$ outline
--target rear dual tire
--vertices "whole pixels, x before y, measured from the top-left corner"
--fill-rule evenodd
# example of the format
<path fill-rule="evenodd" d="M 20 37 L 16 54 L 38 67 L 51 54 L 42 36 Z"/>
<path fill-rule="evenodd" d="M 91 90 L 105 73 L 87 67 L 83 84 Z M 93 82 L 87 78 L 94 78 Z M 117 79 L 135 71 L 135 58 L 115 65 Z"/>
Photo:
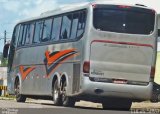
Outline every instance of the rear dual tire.
<path fill-rule="evenodd" d="M 52 90 L 54 104 L 57 106 L 62 106 L 62 105 L 66 107 L 73 107 L 75 104 L 75 100 L 72 98 L 67 96 L 66 93 L 66 89 L 67 85 L 65 80 L 63 83 L 62 83 L 60 88 L 59 88 L 58 84 L 58 80 L 57 79 L 54 83 L 53 88 L 53 92 Z M 59 89 L 61 88 L 61 90 Z"/>
<path fill-rule="evenodd" d="M 68 107 L 74 107 L 75 103 L 75 101 L 72 97 L 68 97 L 66 94 L 66 90 L 67 86 L 66 80 L 63 84 L 62 82 L 62 102 L 63 106 Z"/>

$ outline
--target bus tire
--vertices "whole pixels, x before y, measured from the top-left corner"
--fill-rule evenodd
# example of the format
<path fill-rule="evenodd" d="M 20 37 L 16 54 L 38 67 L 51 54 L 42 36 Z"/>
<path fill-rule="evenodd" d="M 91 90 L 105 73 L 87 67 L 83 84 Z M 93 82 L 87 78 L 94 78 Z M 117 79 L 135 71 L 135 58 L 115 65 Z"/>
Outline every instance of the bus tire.
<path fill-rule="evenodd" d="M 62 85 L 62 100 L 63 106 L 68 107 L 74 107 L 75 103 L 75 102 L 74 98 L 70 97 L 69 98 L 66 94 L 66 89 L 67 85 L 65 80 Z"/>
<path fill-rule="evenodd" d="M 154 93 L 153 92 L 152 97 L 150 101 L 153 103 L 157 103 L 159 98 L 158 97 L 158 93 Z"/>
<path fill-rule="evenodd" d="M 132 101 L 131 100 L 123 99 L 117 99 L 119 100 L 115 99 L 107 99 L 109 100 L 104 100 L 106 101 L 102 102 L 103 109 L 110 110 L 123 110 L 127 111 L 130 110 L 132 103 Z"/>
<path fill-rule="evenodd" d="M 52 93 L 54 104 L 54 105 L 58 106 L 62 106 L 62 99 L 60 94 L 60 90 L 58 84 L 58 80 L 56 79 L 53 85 L 52 89 Z"/>
<path fill-rule="evenodd" d="M 18 79 L 17 79 L 15 83 L 15 89 L 16 101 L 19 102 L 25 102 L 26 101 L 26 97 L 24 95 L 20 94 L 20 83 Z"/>

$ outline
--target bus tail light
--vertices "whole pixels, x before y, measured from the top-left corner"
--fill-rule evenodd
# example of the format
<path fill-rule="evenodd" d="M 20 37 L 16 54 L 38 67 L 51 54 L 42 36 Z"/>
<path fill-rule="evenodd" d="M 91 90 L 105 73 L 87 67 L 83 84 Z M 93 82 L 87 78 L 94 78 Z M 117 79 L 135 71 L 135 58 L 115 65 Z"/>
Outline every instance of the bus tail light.
<path fill-rule="evenodd" d="M 155 67 L 151 67 L 151 70 L 150 75 L 152 79 L 154 79 L 155 73 Z"/>
<path fill-rule="evenodd" d="M 93 8 L 96 8 L 96 4 L 91 4 Z"/>
<path fill-rule="evenodd" d="M 132 8 L 130 6 L 122 5 L 117 6 L 120 8 Z"/>
<path fill-rule="evenodd" d="M 89 73 L 90 71 L 90 62 L 89 61 L 85 61 L 83 65 L 83 72 L 85 73 Z"/>
<path fill-rule="evenodd" d="M 156 12 L 153 8 L 152 11 L 154 15 Z"/>

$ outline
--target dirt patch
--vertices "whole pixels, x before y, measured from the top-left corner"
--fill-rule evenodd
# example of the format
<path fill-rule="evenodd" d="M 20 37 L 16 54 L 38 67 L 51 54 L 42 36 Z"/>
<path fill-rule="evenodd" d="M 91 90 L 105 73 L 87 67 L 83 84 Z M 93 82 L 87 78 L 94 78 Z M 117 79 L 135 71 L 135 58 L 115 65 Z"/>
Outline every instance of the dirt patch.
<path fill-rule="evenodd" d="M 132 103 L 132 107 L 130 108 L 135 109 L 160 109 L 160 102 L 158 103 L 153 103 L 146 101 L 147 102 L 142 102 L 138 103 L 136 102 Z M 100 103 L 95 103 L 83 101 L 79 101 L 81 102 L 77 102 L 76 105 L 76 106 L 91 107 L 98 108 L 102 108 L 102 104 Z"/>
<path fill-rule="evenodd" d="M 146 102 L 142 102 L 140 103 L 134 103 L 132 104 L 132 108 L 141 108 L 146 109 L 144 108 L 151 109 L 160 109 L 160 102 L 158 103 L 154 103 Z"/>

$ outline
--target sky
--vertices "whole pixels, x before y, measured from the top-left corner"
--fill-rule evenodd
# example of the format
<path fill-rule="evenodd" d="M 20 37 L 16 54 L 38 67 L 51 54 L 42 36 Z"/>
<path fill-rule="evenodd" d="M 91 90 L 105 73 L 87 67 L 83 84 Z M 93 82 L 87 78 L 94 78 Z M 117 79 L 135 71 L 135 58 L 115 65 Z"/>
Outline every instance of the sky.
<path fill-rule="evenodd" d="M 0 39 L 0 52 L 2 52 L 3 51 L 4 41 L 2 38 L 4 38 L 4 32 L 6 29 L 7 33 L 7 38 L 11 38 L 13 30 L 13 29 L 15 25 L 18 21 L 32 17 L 38 16 L 39 15 L 43 12 L 50 10 L 52 10 L 62 5 L 76 3 L 90 1 L 95 1 L 93 0 L 0 0 Z M 118 0 L 116 1 L 131 2 L 142 3 L 157 10 L 158 13 L 160 13 L 160 0 Z M 117 0 L 113 0 L 115 1 Z"/>

